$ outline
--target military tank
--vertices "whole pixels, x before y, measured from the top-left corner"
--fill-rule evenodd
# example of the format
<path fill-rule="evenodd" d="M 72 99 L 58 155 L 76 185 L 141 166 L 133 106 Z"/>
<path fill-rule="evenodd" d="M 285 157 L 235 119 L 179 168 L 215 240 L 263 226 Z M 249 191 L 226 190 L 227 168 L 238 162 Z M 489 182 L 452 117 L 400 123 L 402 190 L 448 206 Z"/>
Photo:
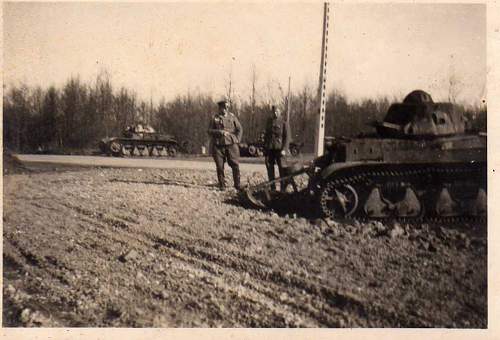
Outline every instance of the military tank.
<path fill-rule="evenodd" d="M 244 143 L 239 143 L 240 153 L 243 156 L 256 157 L 260 157 L 264 156 L 264 132 L 259 137 L 259 138 L 256 142 Z M 296 157 L 301 153 L 301 149 L 305 144 L 300 142 L 291 141 L 288 148 L 291 156 Z"/>
<path fill-rule="evenodd" d="M 164 156 L 175 157 L 180 149 L 180 145 L 173 136 L 156 132 L 155 130 L 148 126 L 137 125 L 127 127 L 123 132 L 123 137 L 112 137 L 102 139 L 99 143 L 99 147 L 102 153 L 109 155 L 118 157 L 137 156 Z"/>
<path fill-rule="evenodd" d="M 285 184 L 298 175 L 306 173 L 310 176 L 307 188 L 301 192 L 311 197 L 322 215 L 331 218 L 383 219 L 436 219 L 441 220 L 461 218 L 472 219 L 485 219 L 487 212 L 487 162 L 486 133 L 468 131 L 468 123 L 465 117 L 454 110 L 451 103 L 435 103 L 429 94 L 418 89 L 407 95 L 402 103 L 395 103 L 390 106 L 383 122 L 375 122 L 371 124 L 375 128 L 375 133 L 353 138 L 338 138 L 331 140 L 324 155 L 314 160 L 311 165 L 298 168 L 288 176 L 245 189 L 246 196 L 255 205 L 261 207 L 272 206 L 273 200 L 281 195 L 270 192 L 271 184 L 279 182 Z"/>

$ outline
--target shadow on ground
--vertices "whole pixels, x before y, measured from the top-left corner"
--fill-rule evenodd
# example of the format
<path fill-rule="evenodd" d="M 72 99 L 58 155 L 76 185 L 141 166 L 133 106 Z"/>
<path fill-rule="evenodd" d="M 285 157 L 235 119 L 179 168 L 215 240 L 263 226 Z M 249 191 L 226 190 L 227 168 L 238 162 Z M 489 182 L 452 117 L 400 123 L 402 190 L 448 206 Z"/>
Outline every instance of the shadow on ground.
<path fill-rule="evenodd" d="M 263 211 L 272 211 L 282 217 L 287 216 L 291 216 L 300 217 L 308 219 L 316 219 L 322 216 L 313 201 L 302 193 L 277 193 L 267 205 L 267 208 L 260 208 L 255 206 L 246 196 L 244 192 L 240 192 L 239 194 L 228 197 L 223 202 L 227 204 L 252 210 Z"/>

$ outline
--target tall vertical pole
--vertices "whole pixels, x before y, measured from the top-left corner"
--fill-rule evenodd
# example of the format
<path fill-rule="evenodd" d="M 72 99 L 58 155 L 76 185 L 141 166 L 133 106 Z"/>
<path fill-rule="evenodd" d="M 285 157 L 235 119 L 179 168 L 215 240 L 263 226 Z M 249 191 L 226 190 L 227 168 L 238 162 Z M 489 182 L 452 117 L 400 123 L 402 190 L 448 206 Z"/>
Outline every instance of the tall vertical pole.
<path fill-rule="evenodd" d="M 289 76 L 288 85 L 287 103 L 286 121 L 289 123 L 290 121 L 291 101 L 291 86 L 290 88 L 291 82 L 291 76 Z"/>
<path fill-rule="evenodd" d="M 153 110 L 153 90 L 151 86 L 150 93 L 150 107 L 149 114 L 148 125 L 152 126 L 153 124 L 153 115 L 154 117 Z"/>
<path fill-rule="evenodd" d="M 230 104 L 232 106 L 231 100 L 232 90 L 232 65 L 231 63 L 231 67 L 229 75 L 229 87 L 228 91 L 227 100 Z"/>
<path fill-rule="evenodd" d="M 256 103 L 256 73 L 255 64 L 253 64 L 252 67 L 252 84 L 251 105 L 251 110 L 250 129 L 248 130 L 252 131 L 250 137 L 251 138 L 256 138 L 257 136 L 255 131 L 257 130 L 255 125 L 256 121 L 255 113 Z"/>
<path fill-rule="evenodd" d="M 324 3 L 323 32 L 322 41 L 321 60 L 319 82 L 318 97 L 320 100 L 320 104 L 319 111 L 317 116 L 316 125 L 315 148 L 314 147 L 315 156 L 316 158 L 324 154 L 324 137 L 325 123 L 326 101 L 326 83 L 327 61 L 328 30 L 329 16 L 329 3 Z"/>

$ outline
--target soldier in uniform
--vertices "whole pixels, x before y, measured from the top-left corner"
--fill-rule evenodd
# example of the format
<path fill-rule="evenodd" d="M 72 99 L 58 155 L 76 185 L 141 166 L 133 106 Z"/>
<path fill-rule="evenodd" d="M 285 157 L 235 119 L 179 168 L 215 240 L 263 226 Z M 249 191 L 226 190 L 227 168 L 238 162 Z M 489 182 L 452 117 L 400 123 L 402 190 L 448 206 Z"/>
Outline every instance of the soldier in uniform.
<path fill-rule="evenodd" d="M 238 190 L 240 189 L 239 151 L 239 144 L 241 140 L 243 131 L 242 127 L 238 119 L 233 113 L 229 112 L 229 103 L 225 100 L 218 101 L 218 112 L 211 120 L 208 132 L 212 139 L 212 154 L 215 161 L 219 186 L 221 190 L 225 190 L 224 164 L 226 159 L 233 172 L 234 187 Z"/>
<path fill-rule="evenodd" d="M 275 164 L 277 164 L 280 176 L 281 177 L 285 176 L 283 169 L 283 159 L 286 154 L 286 150 L 288 150 L 290 141 L 290 134 L 288 122 L 283 118 L 279 109 L 276 105 L 271 107 L 272 115 L 267 121 L 264 137 L 264 142 L 265 162 L 270 182 L 275 179 Z M 272 190 L 276 189 L 275 185 L 272 185 Z"/>

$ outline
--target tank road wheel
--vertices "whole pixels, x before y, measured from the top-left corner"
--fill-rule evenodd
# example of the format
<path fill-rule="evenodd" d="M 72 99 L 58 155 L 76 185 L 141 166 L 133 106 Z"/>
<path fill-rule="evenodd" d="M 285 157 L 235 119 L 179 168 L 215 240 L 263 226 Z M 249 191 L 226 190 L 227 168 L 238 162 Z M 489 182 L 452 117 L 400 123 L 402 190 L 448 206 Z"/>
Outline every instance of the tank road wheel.
<path fill-rule="evenodd" d="M 476 199 L 474 200 L 470 213 L 474 216 L 486 216 L 487 214 L 487 196 L 486 192 L 483 188 L 479 188 Z"/>
<path fill-rule="evenodd" d="M 338 184 L 334 182 L 330 182 L 322 189 L 320 196 L 320 204 L 323 214 L 331 218 L 348 217 L 355 212 L 358 206 L 358 195 L 354 187 L 348 184 Z"/>
<path fill-rule="evenodd" d="M 109 146 L 109 149 L 112 155 L 116 157 L 121 156 L 122 149 L 122 145 L 117 141 L 112 141 Z"/>
<path fill-rule="evenodd" d="M 394 209 L 396 216 L 401 217 L 417 217 L 422 216 L 423 208 L 414 190 L 410 187 L 406 187 L 405 190 L 404 198 L 400 201 L 394 204 Z"/>
<path fill-rule="evenodd" d="M 134 146 L 131 153 L 133 157 L 134 156 L 141 156 L 140 150 L 139 150 L 137 146 Z"/>
<path fill-rule="evenodd" d="M 154 146 L 151 146 L 149 152 L 150 156 L 154 157 L 158 157 L 159 154 L 158 153 L 156 146 L 152 145 Z"/>
<path fill-rule="evenodd" d="M 169 158 L 170 157 L 176 157 L 177 153 L 177 149 L 174 145 L 170 145 L 171 146 L 168 146 L 167 150 Z"/>
<path fill-rule="evenodd" d="M 249 145 L 248 148 L 248 152 L 251 157 L 257 157 L 257 153 L 258 153 L 257 147 L 253 145 Z"/>
<path fill-rule="evenodd" d="M 389 216 L 389 210 L 390 206 L 386 200 L 382 198 L 380 187 L 376 186 L 371 191 L 365 203 L 363 208 L 365 213 L 368 217 L 375 218 L 384 218 Z"/>
<path fill-rule="evenodd" d="M 143 145 L 137 147 L 139 152 L 140 156 L 145 157 L 149 156 L 149 148 L 147 146 Z"/>
<path fill-rule="evenodd" d="M 155 147 L 157 148 L 156 149 L 159 157 L 166 156 L 168 155 L 166 147 L 162 146 L 164 145 L 159 145 Z"/>
<path fill-rule="evenodd" d="M 399 186 L 396 188 L 385 188 L 377 185 L 371 191 L 364 205 L 364 211 L 367 217 L 374 218 L 385 218 L 393 216 L 393 217 L 406 218 L 414 218 L 421 217 L 424 211 L 423 207 L 413 187 L 407 185 Z"/>
<path fill-rule="evenodd" d="M 487 216 L 487 198 L 486 189 L 479 187 L 474 188 L 470 185 L 468 189 L 464 185 L 460 186 L 456 185 L 453 187 L 444 186 L 437 197 L 435 208 L 435 212 L 438 216 L 445 217 L 467 216 L 478 217 L 483 217 Z"/>
<path fill-rule="evenodd" d="M 435 206 L 435 211 L 438 216 L 443 217 L 452 217 L 461 215 L 459 208 L 459 204 L 452 198 L 450 193 L 447 187 L 443 187 L 440 192 L 437 198 Z"/>
<path fill-rule="evenodd" d="M 123 145 L 122 148 L 122 155 L 125 157 L 129 157 L 133 155 L 133 146 L 125 145 Z"/>

